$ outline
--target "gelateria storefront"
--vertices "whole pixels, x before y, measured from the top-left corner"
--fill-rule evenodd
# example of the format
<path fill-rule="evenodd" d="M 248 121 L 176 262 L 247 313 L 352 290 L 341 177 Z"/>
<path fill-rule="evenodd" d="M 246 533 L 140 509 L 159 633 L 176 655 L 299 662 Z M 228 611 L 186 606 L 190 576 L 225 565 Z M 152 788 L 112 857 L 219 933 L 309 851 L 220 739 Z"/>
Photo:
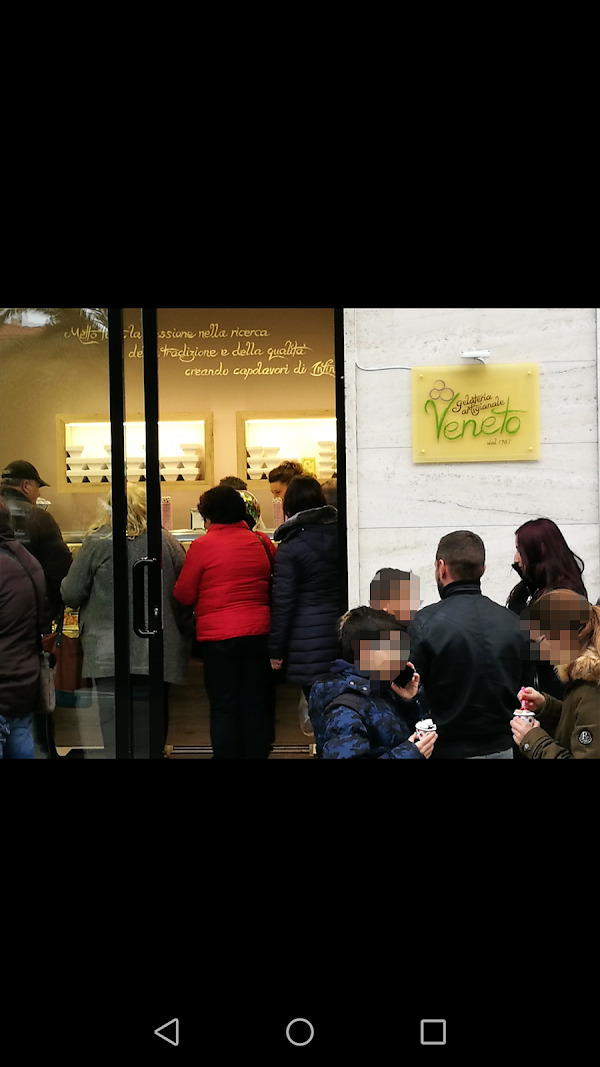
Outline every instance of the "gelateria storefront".
<path fill-rule="evenodd" d="M 239 478 L 260 504 L 260 528 L 272 534 L 282 514 L 270 488 L 269 473 L 283 461 L 294 460 L 323 484 L 337 477 L 338 493 L 343 487 L 343 439 L 342 308 L 163 308 L 155 309 L 0 309 L 0 457 L 2 468 L 19 458 L 33 464 L 47 483 L 38 502 L 55 518 L 74 557 L 93 524 L 112 518 L 115 678 L 113 700 L 114 745 L 105 744 L 98 692 L 84 680 L 81 691 L 59 697 L 44 730 L 37 723 L 35 753 L 38 758 L 210 758 L 209 712 L 201 661 L 190 651 L 185 684 L 164 686 L 161 604 L 161 524 L 186 548 L 205 533 L 197 510 L 199 495 L 225 478 Z M 276 687 L 275 739 L 272 758 L 311 758 L 312 739 L 298 688 L 284 683 Z M 130 570 L 125 533 L 126 501 L 124 478 L 113 478 L 113 470 L 125 470 L 127 482 L 140 483 L 146 495 L 148 550 Z M 150 699 L 146 714 L 137 715 L 129 674 L 129 633 L 142 634 L 149 644 Z M 78 611 L 67 604 L 65 635 L 77 636 Z M 165 746 L 165 706 L 168 710 L 168 732 Z"/>

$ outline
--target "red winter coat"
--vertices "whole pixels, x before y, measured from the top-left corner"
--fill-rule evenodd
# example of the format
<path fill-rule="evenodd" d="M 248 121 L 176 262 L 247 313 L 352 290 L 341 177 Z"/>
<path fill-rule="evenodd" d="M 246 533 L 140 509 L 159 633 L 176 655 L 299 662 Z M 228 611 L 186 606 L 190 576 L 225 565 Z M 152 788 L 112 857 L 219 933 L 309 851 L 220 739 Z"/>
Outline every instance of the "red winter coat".
<path fill-rule="evenodd" d="M 184 605 L 193 605 L 196 622 L 196 634 L 198 641 L 218 641 L 240 636 L 268 634 L 270 626 L 269 591 L 270 581 L 270 565 L 268 556 L 272 559 L 275 554 L 275 547 L 269 539 L 251 532 L 244 520 L 233 524 L 212 524 L 205 535 L 199 538 L 190 545 L 185 562 L 173 590 L 174 598 Z"/>

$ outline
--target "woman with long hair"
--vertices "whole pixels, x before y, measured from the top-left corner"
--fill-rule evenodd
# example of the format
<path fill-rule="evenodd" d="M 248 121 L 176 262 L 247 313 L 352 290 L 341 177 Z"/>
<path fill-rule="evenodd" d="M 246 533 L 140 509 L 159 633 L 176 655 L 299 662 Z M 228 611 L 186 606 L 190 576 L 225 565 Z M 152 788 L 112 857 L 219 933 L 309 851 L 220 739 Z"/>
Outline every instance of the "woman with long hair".
<path fill-rule="evenodd" d="M 587 598 L 587 592 L 582 579 L 584 563 L 570 548 L 559 528 L 550 518 L 540 518 L 524 523 L 515 533 L 515 554 L 513 566 L 520 579 L 509 595 L 507 606 L 518 615 L 533 600 L 551 590 L 560 588 L 569 589 Z"/>
<path fill-rule="evenodd" d="M 94 680 L 97 690 L 105 757 L 115 757 L 115 678 L 113 575 L 113 540 L 111 508 L 108 513 L 92 525 L 61 585 L 61 595 L 65 603 L 79 610 L 79 625 L 83 655 L 82 674 Z M 180 607 L 173 598 L 172 591 L 185 559 L 184 549 L 171 533 L 162 529 L 163 590 L 163 625 L 165 697 L 164 718 L 165 741 L 168 728 L 168 692 L 170 684 L 186 684 L 190 639 Z M 149 642 L 139 637 L 129 627 L 130 673 L 135 725 L 140 737 L 147 738 L 149 689 Z M 131 576 L 134 563 L 147 555 L 146 501 L 144 484 L 128 483 L 127 488 L 127 513 L 126 528 L 130 581 L 129 599 L 132 599 Z"/>
<path fill-rule="evenodd" d="M 582 579 L 584 563 L 570 548 L 558 526 L 550 518 L 540 518 L 523 523 L 515 532 L 515 553 L 513 567 L 520 579 L 509 595 L 506 606 L 516 614 L 520 615 L 541 597 L 552 590 L 561 589 L 569 590 L 587 599 L 587 591 Z M 564 692 L 564 684 L 560 681 L 553 668 L 547 661 L 535 661 L 534 686 L 561 699 Z"/>
<path fill-rule="evenodd" d="M 591 605 L 585 597 L 566 589 L 556 589 L 537 598 L 525 613 L 532 641 L 538 647 L 540 660 L 552 664 L 565 687 L 564 698 L 560 700 L 545 692 L 539 692 L 531 687 L 525 687 L 518 694 L 522 707 L 510 723 L 514 740 L 524 757 L 532 759 L 553 758 L 600 758 L 600 608 Z"/>

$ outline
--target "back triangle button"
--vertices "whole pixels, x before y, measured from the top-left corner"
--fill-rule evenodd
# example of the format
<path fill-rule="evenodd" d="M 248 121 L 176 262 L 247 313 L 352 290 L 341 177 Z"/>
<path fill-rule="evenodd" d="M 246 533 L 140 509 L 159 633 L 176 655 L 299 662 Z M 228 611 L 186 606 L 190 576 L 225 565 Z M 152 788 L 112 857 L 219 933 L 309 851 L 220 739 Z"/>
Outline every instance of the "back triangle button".
<path fill-rule="evenodd" d="M 164 1040 L 176 1047 L 179 1045 L 179 1021 L 176 1017 L 154 1031 L 154 1034 Z M 171 1032 L 169 1036 L 167 1032 L 171 1027 Z"/>

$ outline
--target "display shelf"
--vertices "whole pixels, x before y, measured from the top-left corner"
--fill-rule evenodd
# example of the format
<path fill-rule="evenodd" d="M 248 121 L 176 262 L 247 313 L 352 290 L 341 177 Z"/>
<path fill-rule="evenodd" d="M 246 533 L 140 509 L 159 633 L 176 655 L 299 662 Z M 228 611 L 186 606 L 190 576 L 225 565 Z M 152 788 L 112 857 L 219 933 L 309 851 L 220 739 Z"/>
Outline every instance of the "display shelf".
<path fill-rule="evenodd" d="M 238 477 L 248 482 L 248 489 L 268 487 L 268 474 L 284 461 L 294 460 L 301 463 L 307 472 L 313 474 L 321 482 L 331 479 L 336 470 L 336 447 L 337 427 L 335 413 L 329 410 L 274 412 L 237 412 L 237 441 Z"/>
<path fill-rule="evenodd" d="M 111 427 L 107 416 L 57 415 L 57 485 L 65 492 L 96 492 L 109 488 L 111 477 Z M 193 414 L 167 415 L 159 421 L 160 484 L 170 491 L 211 486 L 214 475 L 214 454 L 213 415 L 208 414 Z M 145 422 L 140 418 L 131 418 L 125 424 L 125 444 L 128 481 L 145 482 Z"/>

